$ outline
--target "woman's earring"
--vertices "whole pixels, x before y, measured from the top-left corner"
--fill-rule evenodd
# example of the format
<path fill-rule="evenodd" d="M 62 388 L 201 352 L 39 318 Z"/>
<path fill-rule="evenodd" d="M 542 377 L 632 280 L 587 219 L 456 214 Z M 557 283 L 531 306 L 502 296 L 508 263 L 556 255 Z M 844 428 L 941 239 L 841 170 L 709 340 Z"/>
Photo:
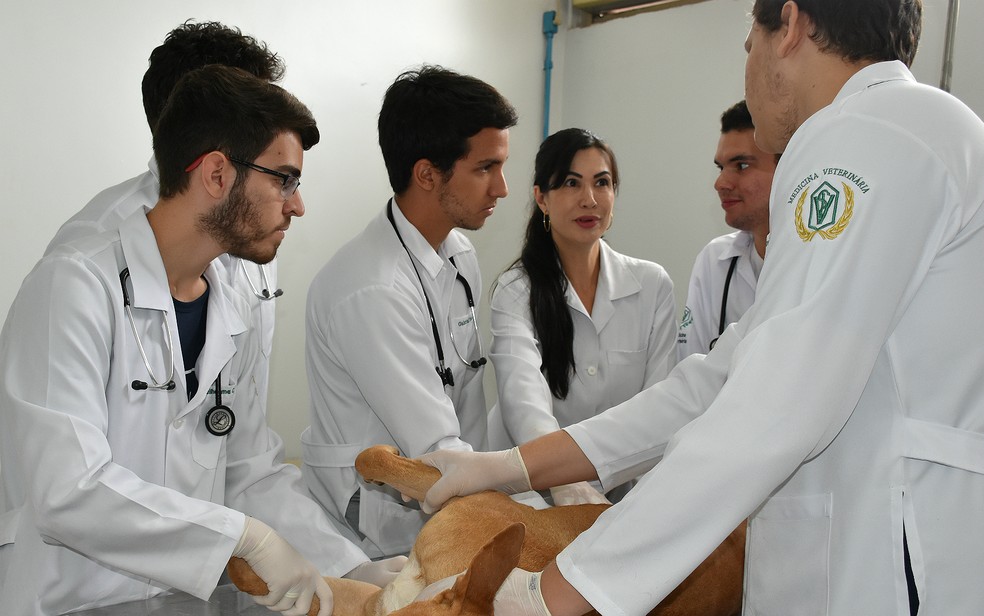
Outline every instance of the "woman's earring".
<path fill-rule="evenodd" d="M 549 214 L 545 213 L 543 215 L 543 227 L 545 231 L 545 232 L 549 233 L 550 231 L 550 219 Z"/>

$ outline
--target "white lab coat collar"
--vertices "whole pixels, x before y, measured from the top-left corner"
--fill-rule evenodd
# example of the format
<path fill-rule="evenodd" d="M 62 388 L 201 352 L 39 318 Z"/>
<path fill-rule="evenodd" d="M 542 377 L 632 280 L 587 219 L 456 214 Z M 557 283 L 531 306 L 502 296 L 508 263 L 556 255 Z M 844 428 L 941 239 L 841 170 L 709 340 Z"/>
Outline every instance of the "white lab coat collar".
<path fill-rule="evenodd" d="M 719 261 L 727 261 L 736 256 L 740 257 L 748 255 L 750 247 L 753 241 L 753 237 L 751 233 L 744 231 L 740 231 L 734 234 L 733 241 L 728 244 L 726 249 L 721 252 L 717 257 Z"/>
<path fill-rule="evenodd" d="M 167 283 L 167 274 L 158 250 L 155 236 L 146 218 L 149 207 L 144 207 L 121 223 L 119 234 L 126 265 L 130 272 L 131 293 L 130 300 L 134 308 L 173 311 L 173 301 Z M 221 281 L 221 265 L 213 261 L 203 273 L 210 287 L 209 312 L 218 315 L 217 321 L 227 324 L 228 336 L 237 335 L 247 330 L 242 318 L 230 305 Z"/>
<path fill-rule="evenodd" d="M 436 252 L 416 227 L 407 219 L 398 206 L 394 196 L 390 201 L 393 219 L 406 246 L 413 256 L 421 265 L 431 279 L 436 279 L 444 267 L 448 259 L 462 253 L 472 250 L 463 240 L 463 236 L 455 230 L 451 231 Z"/>
<path fill-rule="evenodd" d="M 156 159 L 153 155 L 148 162 L 148 169 L 154 178 L 158 180 L 159 184 L 160 176 L 159 170 Z M 147 204 L 152 206 L 155 204 Z"/>
<path fill-rule="evenodd" d="M 150 208 L 145 206 L 123 221 L 119 227 L 120 240 L 126 266 L 129 270 L 131 287 L 130 300 L 133 308 L 173 311 L 173 304 L 167 284 L 161 285 L 162 280 L 167 281 L 167 275 L 157 245 L 156 238 L 147 220 L 146 215 Z"/>
<path fill-rule="evenodd" d="M 845 99 L 871 86 L 888 81 L 897 80 L 916 81 L 910 70 L 900 61 L 888 61 L 886 62 L 879 62 L 868 66 L 855 73 L 844 85 L 833 101 L 832 105 L 837 105 Z"/>
<path fill-rule="evenodd" d="M 793 150 L 798 146 L 797 136 L 808 133 L 813 123 L 820 121 L 828 113 L 835 113 L 852 97 L 875 85 L 894 80 L 916 81 L 910 70 L 900 61 L 886 61 L 869 65 L 856 72 L 847 80 L 831 103 L 810 116 L 801 126 L 797 128 L 786 147 L 786 151 Z M 783 156 L 777 164 L 776 175 L 780 174 L 785 165 L 787 159 Z M 773 191 L 777 187 L 774 182 Z M 770 198 L 770 203 L 775 202 Z"/>
<path fill-rule="evenodd" d="M 186 369 L 182 362 L 172 299 L 167 281 L 167 275 L 157 247 L 156 239 L 146 217 L 149 208 L 144 207 L 123 221 L 120 226 L 120 240 L 126 266 L 130 273 L 131 303 L 134 308 L 165 311 L 170 322 L 175 352 L 174 359 L 176 372 Z M 199 377 L 203 385 L 181 414 L 186 414 L 200 404 L 208 389 L 204 384 L 211 383 L 222 368 L 237 351 L 233 336 L 244 333 L 247 328 L 242 316 L 231 305 L 215 262 L 209 264 L 204 274 L 209 286 L 209 317 L 206 323 L 206 347 L 200 356 Z"/>
<path fill-rule="evenodd" d="M 641 282 L 629 268 L 623 266 L 620 255 L 610 248 L 604 240 L 600 240 L 601 248 L 600 255 L 601 259 L 598 285 L 591 315 L 589 314 L 568 280 L 566 295 L 568 305 L 573 309 L 589 317 L 595 326 L 596 331 L 600 332 L 615 313 L 614 301 L 639 293 L 642 288 Z"/>

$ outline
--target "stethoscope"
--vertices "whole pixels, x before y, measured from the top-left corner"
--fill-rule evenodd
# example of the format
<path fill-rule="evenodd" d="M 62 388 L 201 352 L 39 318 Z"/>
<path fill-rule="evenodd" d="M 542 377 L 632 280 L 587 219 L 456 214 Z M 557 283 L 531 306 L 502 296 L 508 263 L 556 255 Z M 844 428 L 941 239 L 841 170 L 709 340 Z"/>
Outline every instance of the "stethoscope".
<path fill-rule="evenodd" d="M 454 386 L 454 380 L 451 368 L 445 365 L 444 353 L 434 313 L 423 283 L 412 256 L 396 225 L 392 212 L 392 200 L 387 204 L 387 217 L 399 241 L 407 253 L 420 285 L 428 311 L 438 359 L 438 364 L 435 368 L 444 386 Z M 469 284 L 459 271 L 456 271 L 456 280 L 462 284 L 468 305 L 474 330 L 479 349 L 479 359 L 469 361 L 462 356 L 455 343 L 453 329 L 449 323 L 449 331 L 453 347 L 460 360 L 469 367 L 477 369 L 487 363 L 482 344 L 475 311 L 473 295 Z M 450 256 L 449 261 L 457 270 L 454 258 Z"/>
<path fill-rule="evenodd" d="M 266 266 L 261 264 L 256 264 L 260 272 L 261 283 L 263 288 L 259 290 L 252 280 L 247 270 L 246 260 L 240 258 L 240 264 L 245 278 L 254 295 L 260 300 L 265 301 L 272 300 L 283 295 L 283 290 L 279 288 L 272 292 L 269 290 L 271 285 L 268 278 Z"/>
<path fill-rule="evenodd" d="M 159 381 L 153 371 L 137 330 L 125 281 L 131 276 L 127 267 L 120 272 L 120 278 L 124 303 L 124 307 L 140 355 L 150 378 L 150 382 L 139 380 L 132 381 L 131 388 L 138 391 L 149 390 L 174 391 L 176 386 L 173 379 L 174 373 L 174 352 L 173 339 L 167 316 L 167 311 L 163 309 L 166 335 L 165 342 L 165 347 L 167 351 L 167 363 L 169 370 L 166 381 Z M 216 436 L 223 436 L 231 432 L 235 425 L 235 415 L 231 408 L 222 404 L 221 373 L 220 371 L 214 383 L 215 405 L 205 415 L 205 426 L 208 432 Z"/>
<path fill-rule="evenodd" d="M 128 268 L 124 268 L 120 273 L 120 278 L 125 309 L 138 350 L 150 378 L 150 382 L 139 380 L 132 381 L 131 388 L 138 391 L 150 389 L 154 390 L 171 391 L 175 390 L 174 373 L 174 352 L 172 332 L 170 328 L 166 310 L 161 311 L 164 315 L 163 319 L 166 333 L 165 346 L 167 353 L 166 365 L 170 368 L 165 381 L 159 381 L 153 371 L 137 330 L 132 312 L 131 304 L 127 288 L 126 281 L 130 276 Z"/>
<path fill-rule="evenodd" d="M 709 344 L 709 350 L 713 349 L 721 334 L 723 333 L 726 326 L 726 313 L 729 294 L 730 284 L 734 274 L 739 256 L 732 256 L 723 291 L 718 334 Z"/>
<path fill-rule="evenodd" d="M 221 373 L 220 371 L 214 383 L 215 405 L 204 414 L 205 426 L 208 432 L 216 436 L 224 436 L 231 432 L 235 425 L 236 420 L 235 415 L 231 408 L 222 404 Z"/>

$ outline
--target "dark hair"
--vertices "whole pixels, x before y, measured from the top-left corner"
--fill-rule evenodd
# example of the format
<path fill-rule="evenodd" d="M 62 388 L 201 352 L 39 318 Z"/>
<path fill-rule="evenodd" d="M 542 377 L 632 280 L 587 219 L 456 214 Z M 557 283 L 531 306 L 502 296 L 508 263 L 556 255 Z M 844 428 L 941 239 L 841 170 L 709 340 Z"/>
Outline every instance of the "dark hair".
<path fill-rule="evenodd" d="M 721 116 L 721 134 L 735 131 L 754 130 L 754 125 L 745 100 L 742 100 L 726 110 Z"/>
<path fill-rule="evenodd" d="M 900 60 L 910 67 L 916 53 L 921 32 L 922 0 L 795 0 L 799 10 L 811 18 L 815 30 L 809 35 L 821 50 L 829 50 L 852 62 L 865 60 L 876 61 Z M 786 0 L 755 0 L 752 12 L 755 21 L 769 32 L 777 31 L 781 25 L 781 10 Z"/>
<path fill-rule="evenodd" d="M 179 81 L 161 115 L 153 141 L 160 177 L 160 194 L 161 198 L 174 197 L 188 186 L 186 167 L 202 154 L 217 150 L 246 161 L 252 161 L 263 152 L 278 135 L 287 131 L 298 134 L 304 151 L 318 143 L 320 136 L 315 120 L 308 108 L 282 88 L 239 69 L 216 65 L 211 65 L 188 73 Z"/>
<path fill-rule="evenodd" d="M 565 399 L 569 392 L 571 376 L 575 368 L 573 348 L 573 320 L 567 307 L 566 298 L 567 282 L 554 241 L 545 227 L 543 214 L 534 202 L 532 207 L 520 256 L 511 267 L 522 266 L 530 283 L 529 305 L 534 332 L 540 342 L 542 362 L 540 368 L 546 378 L 552 394 L 559 399 Z M 617 190 L 619 183 L 618 167 L 614 154 L 608 144 L 589 131 L 577 128 L 570 128 L 556 132 L 543 141 L 536 156 L 533 183 L 543 194 L 562 186 L 578 151 L 596 147 L 607 156 L 611 167 L 612 185 Z"/>
<path fill-rule="evenodd" d="M 162 43 L 150 53 L 149 66 L 142 80 L 143 103 L 148 123 L 153 133 L 165 104 L 173 88 L 183 75 L 190 71 L 212 64 L 218 64 L 239 68 L 263 80 L 274 82 L 281 79 L 285 71 L 284 62 L 263 43 L 250 36 L 244 35 L 236 28 L 231 28 L 217 22 L 194 23 L 190 20 L 171 31 Z"/>
<path fill-rule="evenodd" d="M 481 80 L 440 67 L 424 65 L 421 69 L 403 72 L 386 91 L 378 121 L 379 142 L 393 191 L 399 195 L 409 187 L 413 164 L 422 159 L 430 160 L 447 178 L 456 161 L 468 154 L 468 139 L 485 128 L 506 129 L 515 125 L 518 119 L 515 109 L 496 89 Z"/>

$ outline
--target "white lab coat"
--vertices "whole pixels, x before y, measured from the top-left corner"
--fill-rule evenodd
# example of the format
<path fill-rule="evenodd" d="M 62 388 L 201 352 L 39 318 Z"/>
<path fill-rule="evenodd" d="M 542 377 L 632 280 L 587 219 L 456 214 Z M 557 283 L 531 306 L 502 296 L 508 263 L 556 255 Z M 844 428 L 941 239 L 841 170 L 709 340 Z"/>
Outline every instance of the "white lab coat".
<path fill-rule="evenodd" d="M 360 489 L 360 531 L 367 536 L 362 548 L 371 556 L 407 553 L 426 517 L 416 507 L 408 507 L 394 490 L 361 483 L 353 466 L 356 455 L 368 446 L 390 443 L 410 458 L 440 448 L 485 449 L 487 421 L 482 381 L 483 368 L 471 369 L 460 360 L 454 346 L 469 361 L 479 358 L 478 341 L 461 283 L 457 282 L 451 256 L 471 287 L 476 305 L 480 302 L 482 284 L 474 248 L 461 232 L 452 231 L 436 252 L 393 204 L 392 215 L 414 259 L 410 260 L 383 210 L 361 234 L 342 247 L 312 281 L 308 297 L 306 347 L 307 370 L 311 396 L 311 425 L 301 434 L 305 479 L 314 497 L 336 518 L 343 521 L 350 498 Z M 420 280 L 431 302 L 447 365 L 453 369 L 455 387 L 444 387 L 436 371 L 436 347 Z M 455 330 L 452 344 L 450 328 Z"/>
<path fill-rule="evenodd" d="M 754 302 L 756 285 L 762 262 L 755 249 L 752 233 L 739 231 L 715 238 L 704 247 L 698 255 L 692 270 L 684 313 L 680 324 L 676 352 L 678 361 L 693 353 L 708 353 L 711 341 L 718 338 L 724 289 L 733 257 L 738 257 L 729 286 L 727 304 L 725 312 L 725 326 L 738 321 Z"/>
<path fill-rule="evenodd" d="M 619 407 L 567 429 L 595 465 L 605 484 L 650 466 L 661 453 L 666 455 L 623 501 L 606 512 L 557 558 L 561 572 L 603 614 L 643 614 L 670 592 L 737 524 L 750 515 L 745 581 L 744 614 L 813 614 L 885 616 L 909 613 L 902 553 L 904 525 L 921 604 L 919 613 L 977 616 L 984 610 L 984 586 L 979 582 L 984 555 L 984 390 L 984 330 L 977 325 L 984 300 L 984 180 L 984 124 L 954 98 L 916 82 L 901 62 L 872 64 L 852 77 L 831 104 L 807 120 L 792 137 L 776 172 L 771 198 L 770 245 L 752 309 L 723 335 L 713 352 L 684 359 L 666 380 Z M 690 422 L 677 433 L 648 419 L 656 411 Z"/>
<path fill-rule="evenodd" d="M 223 283 L 213 264 L 205 273 L 210 286 L 206 341 L 196 367 L 201 385 L 191 402 L 187 398 L 182 357 L 167 278 L 144 210 L 123 221 L 118 231 L 87 237 L 54 250 L 30 272 L 11 308 L 0 341 L 0 455 L 0 571 L 7 571 L 0 587 L 0 614 L 53 614 L 150 597 L 172 588 L 206 599 L 211 594 L 243 530 L 244 512 L 267 522 L 326 573 L 340 576 L 367 559 L 355 546 L 338 536 L 315 502 L 305 496 L 298 469 L 282 463 L 283 442 L 267 427 L 256 385 L 258 344 L 246 329 L 249 315 L 245 300 Z M 134 322 L 157 379 L 167 375 L 163 310 L 173 334 L 175 391 L 132 390 L 131 381 L 149 379 L 123 306 L 120 272 L 128 267 Z M 215 402 L 213 383 L 221 370 L 222 402 L 236 413 L 236 426 L 226 438 L 207 433 L 202 416 Z"/>
<path fill-rule="evenodd" d="M 152 157 L 148 163 L 148 171 L 100 192 L 61 226 L 45 250 L 46 256 L 59 246 L 77 238 L 119 228 L 121 222 L 143 207 L 154 207 L 159 197 L 159 176 L 156 160 Z M 258 358 L 257 384 L 265 413 L 268 394 L 269 362 L 272 349 L 275 320 L 275 300 L 261 300 L 254 294 L 253 287 L 262 292 L 262 275 L 266 274 L 270 294 L 277 290 L 277 259 L 263 266 L 223 253 L 218 259 L 217 273 L 249 301 L 252 318 L 251 329 L 259 333 L 261 354 Z"/>
<path fill-rule="evenodd" d="M 491 299 L 491 327 L 493 336 L 490 357 L 495 369 L 498 392 L 498 409 L 511 443 L 496 443 L 495 449 L 520 444 L 593 416 L 626 400 L 665 377 L 675 362 L 676 307 L 671 279 L 659 264 L 620 255 L 601 240 L 600 274 L 591 315 L 568 283 L 566 298 L 574 327 L 573 348 L 576 372 L 571 377 L 569 394 L 564 400 L 553 398 L 541 369 L 542 350 L 533 328 L 529 307 L 530 285 L 524 270 L 514 267 L 500 276 Z M 494 413 L 490 413 L 490 433 L 493 429 Z"/>

